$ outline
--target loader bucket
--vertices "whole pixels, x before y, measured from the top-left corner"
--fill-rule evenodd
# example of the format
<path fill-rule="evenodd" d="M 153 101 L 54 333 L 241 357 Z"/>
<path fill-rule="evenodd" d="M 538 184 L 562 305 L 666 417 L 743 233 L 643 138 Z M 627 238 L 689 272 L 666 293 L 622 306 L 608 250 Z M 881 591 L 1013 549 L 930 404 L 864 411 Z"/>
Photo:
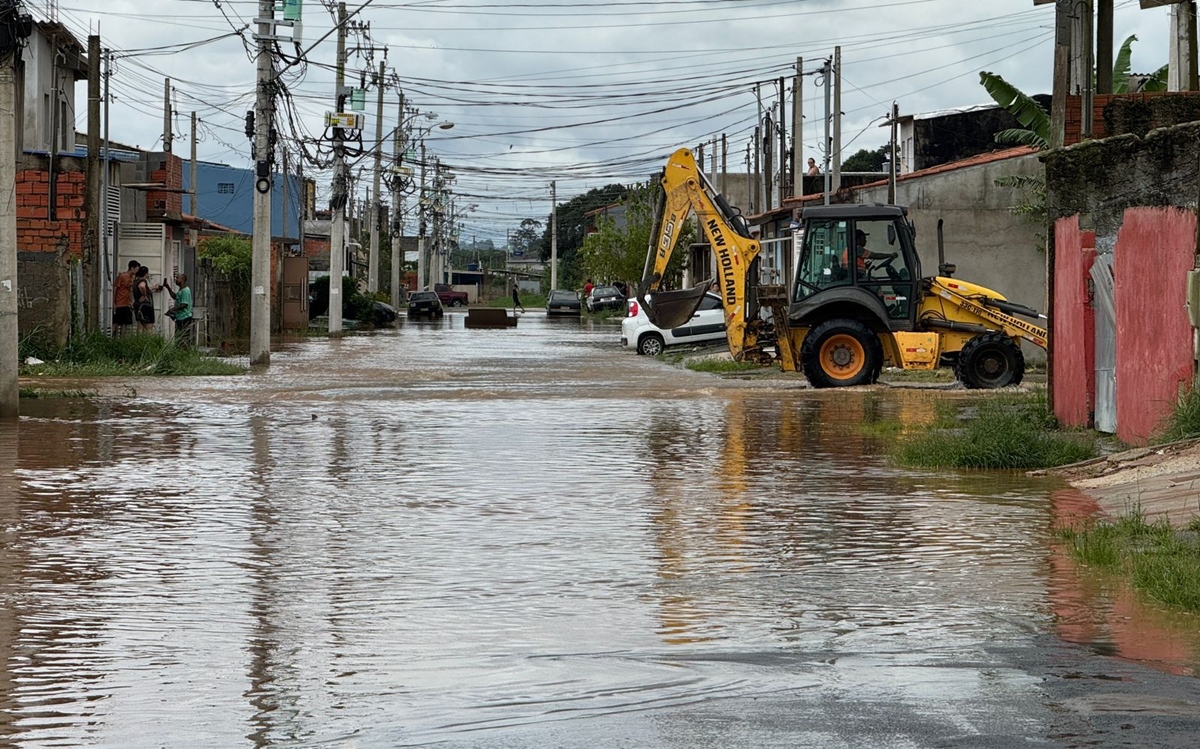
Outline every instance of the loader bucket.
<path fill-rule="evenodd" d="M 706 291 L 712 285 L 710 280 L 690 289 L 655 292 L 647 295 L 644 285 L 639 291 L 639 299 L 648 302 L 645 306 L 648 319 L 659 328 L 666 329 L 678 328 L 688 321 L 696 312 Z"/>

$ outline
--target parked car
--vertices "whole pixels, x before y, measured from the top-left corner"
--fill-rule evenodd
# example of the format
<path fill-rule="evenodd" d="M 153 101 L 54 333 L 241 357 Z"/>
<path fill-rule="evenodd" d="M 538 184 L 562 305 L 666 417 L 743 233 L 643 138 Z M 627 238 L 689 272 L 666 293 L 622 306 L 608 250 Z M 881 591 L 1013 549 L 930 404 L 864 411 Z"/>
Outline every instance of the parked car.
<path fill-rule="evenodd" d="M 712 293 L 706 293 L 696 313 L 682 326 L 672 329 L 661 329 L 651 323 L 638 299 L 631 299 L 628 303 L 628 315 L 622 322 L 622 346 L 635 349 L 638 354 L 653 356 L 661 354 L 666 346 L 679 344 L 724 341 L 726 336 L 724 311 L 720 297 Z"/>
<path fill-rule="evenodd" d="M 589 312 L 595 312 L 607 309 L 620 310 L 625 305 L 626 297 L 615 285 L 594 286 L 587 297 L 586 304 Z"/>
<path fill-rule="evenodd" d="M 433 317 L 442 317 L 444 310 L 436 292 L 427 290 L 411 292 L 408 297 L 408 317 L 424 316 Z"/>
<path fill-rule="evenodd" d="M 390 325 L 396 321 L 398 316 L 396 309 L 389 304 L 376 300 L 373 306 L 374 323 L 376 327 L 382 327 Z"/>
<path fill-rule="evenodd" d="M 443 306 L 458 307 L 467 305 L 469 301 L 469 297 L 466 292 L 454 290 L 450 285 L 438 283 L 434 285 L 434 291 Z"/>
<path fill-rule="evenodd" d="M 581 303 L 577 291 L 557 289 L 549 292 L 546 306 L 547 316 L 579 316 L 581 312 Z"/>

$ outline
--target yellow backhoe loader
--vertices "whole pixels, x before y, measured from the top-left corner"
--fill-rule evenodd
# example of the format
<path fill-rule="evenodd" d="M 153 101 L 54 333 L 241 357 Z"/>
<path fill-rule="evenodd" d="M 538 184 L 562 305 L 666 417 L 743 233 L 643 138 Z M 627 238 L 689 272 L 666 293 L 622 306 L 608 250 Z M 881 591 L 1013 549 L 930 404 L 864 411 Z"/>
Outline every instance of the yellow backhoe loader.
<path fill-rule="evenodd" d="M 663 275 L 676 246 L 680 225 L 694 212 L 714 254 L 730 350 L 735 359 L 766 363 L 777 357 L 783 371 L 802 371 L 815 388 L 874 383 L 885 363 L 905 369 L 931 369 L 947 363 L 968 388 L 992 388 L 1018 384 L 1025 373 L 1020 340 L 1046 348 L 1047 331 L 1021 317 L 1044 319 L 1036 310 L 1011 302 L 990 289 L 953 278 L 954 266 L 944 262 L 939 221 L 939 276 L 923 277 L 915 245 L 915 230 L 901 206 L 848 204 L 805 208 L 801 214 L 794 276 L 789 287 L 759 284 L 757 264 L 760 248 L 743 219 L 711 185 L 686 148 L 673 153 L 661 175 L 662 190 L 639 296 L 652 323 L 662 328 L 677 328 L 689 319 L 712 280 L 686 290 L 663 291 Z M 759 312 L 770 309 L 770 323 Z"/>

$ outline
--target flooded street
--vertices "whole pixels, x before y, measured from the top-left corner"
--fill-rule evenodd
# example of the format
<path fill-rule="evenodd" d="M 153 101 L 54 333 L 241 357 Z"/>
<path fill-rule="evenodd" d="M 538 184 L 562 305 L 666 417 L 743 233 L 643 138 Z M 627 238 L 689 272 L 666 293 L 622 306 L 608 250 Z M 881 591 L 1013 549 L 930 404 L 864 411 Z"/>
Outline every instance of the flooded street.
<path fill-rule="evenodd" d="M 783 381 L 725 380 L 619 350 L 615 325 L 552 320 L 531 311 L 514 330 L 465 330 L 462 315 L 338 341 L 316 338 L 276 348 L 269 371 L 241 377 L 92 382 L 98 399 L 23 399 L 21 421 L 0 431 L 0 747 L 659 747 L 1192 746 L 1200 721 L 1198 618 L 1156 610 L 1111 581 L 1085 576 L 1055 544 L 1054 524 L 1091 511 L 1085 498 L 1055 482 L 1010 475 L 906 470 L 888 464 L 885 443 L 860 425 L 884 419 L 927 420 L 940 393 L 914 390 L 811 391 Z"/>

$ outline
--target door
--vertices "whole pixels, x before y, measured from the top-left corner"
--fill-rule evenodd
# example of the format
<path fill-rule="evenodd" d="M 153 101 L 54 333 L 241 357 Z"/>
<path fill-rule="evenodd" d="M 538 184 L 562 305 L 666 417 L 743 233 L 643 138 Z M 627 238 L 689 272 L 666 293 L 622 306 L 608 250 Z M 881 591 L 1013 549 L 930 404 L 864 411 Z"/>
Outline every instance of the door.
<path fill-rule="evenodd" d="M 1116 361 L 1116 324 L 1114 283 L 1112 254 L 1098 254 L 1090 270 L 1094 300 L 1095 338 L 1095 375 L 1096 387 L 1094 409 L 1095 430 L 1107 433 L 1117 433 L 1117 421 L 1115 367 Z"/>

